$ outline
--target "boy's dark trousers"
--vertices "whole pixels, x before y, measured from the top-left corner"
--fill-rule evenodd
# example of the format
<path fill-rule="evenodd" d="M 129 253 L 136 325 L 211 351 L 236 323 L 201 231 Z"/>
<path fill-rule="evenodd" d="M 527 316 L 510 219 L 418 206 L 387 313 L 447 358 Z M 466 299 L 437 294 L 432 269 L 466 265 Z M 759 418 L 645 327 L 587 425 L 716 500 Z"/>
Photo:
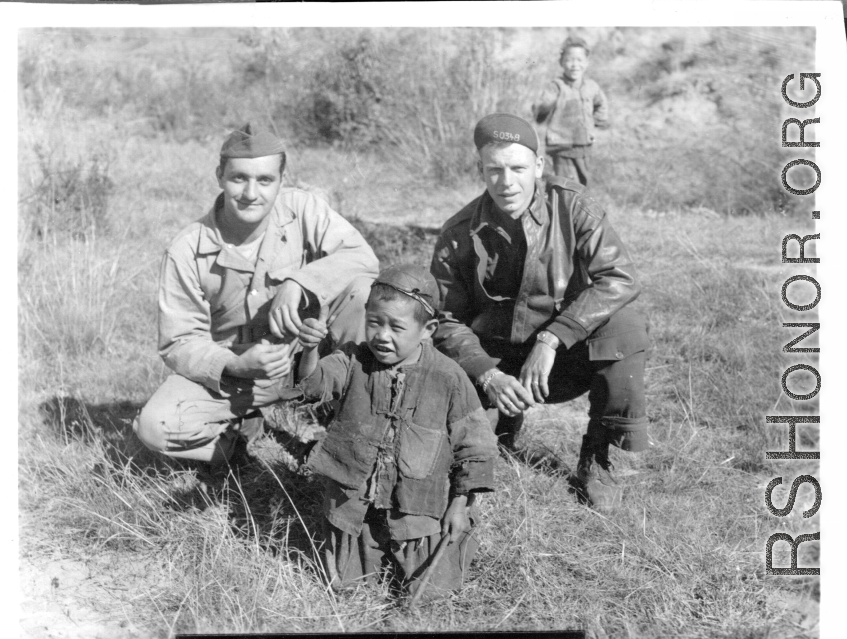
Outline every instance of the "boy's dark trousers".
<path fill-rule="evenodd" d="M 365 518 L 361 534 L 357 537 L 342 531 L 324 519 L 324 543 L 323 556 L 332 587 L 336 589 L 352 588 L 361 583 L 377 581 L 389 564 L 393 564 L 410 595 L 414 595 L 423 576 L 430 564 L 441 537 L 440 533 L 405 541 L 391 540 L 386 519 L 386 510 L 370 507 Z M 421 601 L 428 601 L 447 596 L 452 592 L 461 588 L 464 576 L 479 546 L 474 534 L 474 516 L 470 519 L 472 526 L 459 541 L 449 544 L 442 559 L 436 567 Z"/>
<path fill-rule="evenodd" d="M 577 145 L 568 147 L 549 147 L 545 150 L 549 161 L 545 167 L 544 174 L 564 177 L 576 181 L 587 187 L 590 178 L 588 166 L 588 161 L 591 145 Z"/>
<path fill-rule="evenodd" d="M 579 158 L 560 156 L 552 156 L 553 164 L 553 175 L 560 176 L 577 181 L 581 184 L 587 186 L 589 181 L 588 164 L 588 156 Z"/>

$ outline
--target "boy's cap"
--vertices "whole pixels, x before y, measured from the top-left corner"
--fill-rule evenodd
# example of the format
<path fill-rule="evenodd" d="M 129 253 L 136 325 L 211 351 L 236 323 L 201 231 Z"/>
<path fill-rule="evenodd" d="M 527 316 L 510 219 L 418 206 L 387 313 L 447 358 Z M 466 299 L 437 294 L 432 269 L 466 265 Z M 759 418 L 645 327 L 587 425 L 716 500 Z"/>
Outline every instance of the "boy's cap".
<path fill-rule="evenodd" d="M 439 293 L 437 284 L 433 276 L 426 270 L 410 264 L 404 264 L 386 268 L 380 272 L 374 283 L 386 285 L 419 302 L 432 317 L 436 316 L 436 310 L 439 300 Z M 429 300 L 423 297 L 423 295 L 429 296 Z"/>
<path fill-rule="evenodd" d="M 478 150 L 490 143 L 499 143 L 503 142 L 520 144 L 537 153 L 539 143 L 537 135 L 530 123 L 517 116 L 506 113 L 495 113 L 483 117 L 476 126 L 474 132 L 474 142 Z"/>
<path fill-rule="evenodd" d="M 222 146 L 220 154 L 221 158 L 255 158 L 279 154 L 285 151 L 284 143 L 269 129 L 254 123 L 247 123 L 231 133 Z"/>

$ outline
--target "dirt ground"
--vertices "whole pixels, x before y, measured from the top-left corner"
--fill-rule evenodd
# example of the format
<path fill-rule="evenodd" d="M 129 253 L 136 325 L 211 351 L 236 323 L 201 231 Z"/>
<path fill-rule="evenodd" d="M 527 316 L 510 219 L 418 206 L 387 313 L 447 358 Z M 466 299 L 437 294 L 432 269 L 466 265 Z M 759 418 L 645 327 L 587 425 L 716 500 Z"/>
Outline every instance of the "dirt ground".
<path fill-rule="evenodd" d="M 51 553 L 44 553 L 38 539 L 28 539 L 22 543 L 19 570 L 21 594 L 20 621 L 20 636 L 29 639 L 136 639 L 152 636 L 149 632 L 139 630 L 130 619 L 133 611 L 128 603 L 134 596 L 128 590 L 135 589 L 138 596 L 144 596 L 152 584 L 145 584 L 145 570 L 143 562 L 133 568 L 123 567 L 120 574 L 127 575 L 125 583 L 116 583 L 113 565 L 115 557 L 111 552 L 83 557 L 71 557 L 58 548 Z"/>
<path fill-rule="evenodd" d="M 21 559 L 20 573 L 23 601 L 21 607 L 21 636 L 30 639 L 113 639 L 126 639 L 146 636 L 137 631 L 131 622 L 113 617 L 118 610 L 101 610 L 112 597 L 110 590 L 114 587 L 111 578 L 93 575 L 90 564 L 84 560 L 60 559 L 37 560 Z"/>

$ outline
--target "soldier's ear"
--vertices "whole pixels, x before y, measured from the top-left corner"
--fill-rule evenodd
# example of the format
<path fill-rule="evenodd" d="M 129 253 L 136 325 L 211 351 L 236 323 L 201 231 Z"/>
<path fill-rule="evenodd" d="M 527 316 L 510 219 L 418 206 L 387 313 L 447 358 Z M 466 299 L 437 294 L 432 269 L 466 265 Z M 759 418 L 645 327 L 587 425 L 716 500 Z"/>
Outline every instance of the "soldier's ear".
<path fill-rule="evenodd" d="M 220 164 L 216 167 L 215 172 L 215 174 L 218 184 L 220 188 L 223 188 L 223 171 L 221 166 Z"/>
<path fill-rule="evenodd" d="M 538 180 L 542 177 L 545 160 L 544 155 L 537 155 L 536 160 L 535 175 Z"/>
<path fill-rule="evenodd" d="M 477 161 L 477 168 L 479 177 L 484 181 L 484 175 L 482 161 L 483 160 L 479 159 Z"/>

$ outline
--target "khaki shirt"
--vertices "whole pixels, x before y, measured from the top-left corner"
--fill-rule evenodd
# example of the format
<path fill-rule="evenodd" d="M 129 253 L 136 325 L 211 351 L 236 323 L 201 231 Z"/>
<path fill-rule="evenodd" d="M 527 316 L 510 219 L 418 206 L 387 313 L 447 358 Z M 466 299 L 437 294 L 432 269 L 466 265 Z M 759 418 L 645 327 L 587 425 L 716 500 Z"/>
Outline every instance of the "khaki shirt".
<path fill-rule="evenodd" d="M 224 367 L 237 356 L 232 345 L 252 344 L 269 333 L 269 306 L 283 280 L 294 280 L 322 304 L 331 303 L 357 276 L 378 274 L 378 260 L 359 232 L 322 200 L 302 190 L 288 188 L 280 189 L 255 264 L 224 243 L 216 223 L 215 212 L 222 208 L 221 195 L 207 214 L 181 231 L 164 254 L 160 274 L 159 297 L 159 354 L 173 371 L 218 393 Z"/>

